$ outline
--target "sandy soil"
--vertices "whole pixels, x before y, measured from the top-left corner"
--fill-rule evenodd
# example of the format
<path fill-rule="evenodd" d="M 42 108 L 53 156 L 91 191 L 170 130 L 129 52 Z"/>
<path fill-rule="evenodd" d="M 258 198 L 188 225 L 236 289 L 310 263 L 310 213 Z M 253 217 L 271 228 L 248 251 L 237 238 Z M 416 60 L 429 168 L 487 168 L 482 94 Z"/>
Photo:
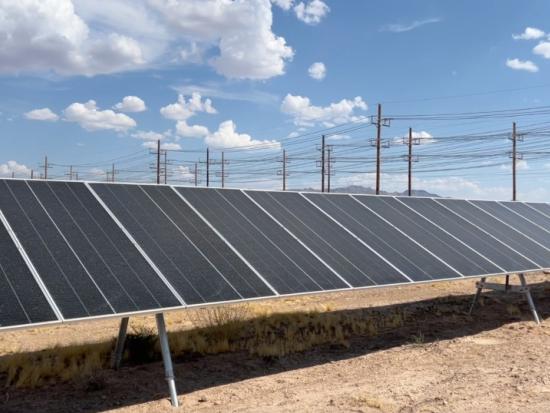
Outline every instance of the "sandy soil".
<path fill-rule="evenodd" d="M 178 410 L 170 408 L 161 363 L 156 363 L 102 372 L 91 382 L 61 384 L 33 390 L 3 390 L 0 401 L 0 412 L 85 412 L 89 411 L 144 412 L 292 412 L 469 412 L 550 412 L 550 318 L 550 284 L 547 276 L 535 276 L 528 279 L 534 284 L 533 293 L 543 321 L 540 327 L 533 322 L 522 295 L 486 292 L 483 301 L 471 318 L 467 312 L 474 288 L 473 280 L 334 294 L 275 301 L 263 304 L 278 312 L 329 305 L 332 311 L 352 312 L 365 307 L 400 306 L 414 316 L 404 326 L 385 333 L 375 338 L 353 337 L 349 347 L 327 346 L 273 360 L 237 353 L 200 357 L 194 356 L 174 361 L 181 406 Z M 0 355 L 16 351 L 36 350 L 54 345 L 109 339 L 117 333 L 117 322 L 113 320 L 9 333 L 1 335 Z M 171 330 L 190 326 L 186 312 L 169 315 L 168 325 Z M 133 322 L 153 324 L 151 317 Z"/>

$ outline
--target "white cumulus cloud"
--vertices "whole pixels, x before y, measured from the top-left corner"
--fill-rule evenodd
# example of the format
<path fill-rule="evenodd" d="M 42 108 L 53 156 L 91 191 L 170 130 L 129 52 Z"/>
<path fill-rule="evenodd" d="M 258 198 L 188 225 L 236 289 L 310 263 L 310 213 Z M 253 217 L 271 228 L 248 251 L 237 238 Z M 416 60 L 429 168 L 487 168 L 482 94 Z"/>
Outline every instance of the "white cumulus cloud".
<path fill-rule="evenodd" d="M 279 7 L 284 10 L 289 11 L 292 6 L 294 2 L 294 0 L 271 0 L 271 2 Z"/>
<path fill-rule="evenodd" d="M 160 112 L 163 117 L 174 120 L 186 120 L 199 112 L 204 112 L 209 114 L 213 114 L 217 113 L 216 109 L 214 108 L 210 99 L 202 100 L 201 94 L 194 92 L 187 101 L 182 94 L 178 95 L 178 99 L 177 102 L 170 104 L 161 108 Z"/>
<path fill-rule="evenodd" d="M 533 48 L 533 53 L 534 53 L 543 57 L 546 59 L 550 59 L 550 42 L 545 41 L 547 42 L 541 42 Z"/>
<path fill-rule="evenodd" d="M 326 66 L 321 62 L 315 62 L 309 67 L 308 72 L 309 76 L 314 79 L 319 80 L 323 80 L 326 76 Z"/>
<path fill-rule="evenodd" d="M 140 98 L 136 96 L 125 96 L 122 101 L 113 106 L 113 108 L 119 111 L 124 112 L 141 112 L 146 110 L 147 108 L 144 101 Z"/>
<path fill-rule="evenodd" d="M 537 28 L 530 27 L 526 27 L 523 33 L 519 34 L 514 34 L 512 35 L 513 39 L 518 40 L 535 40 L 543 38 L 546 35 L 545 32 Z"/>
<path fill-rule="evenodd" d="M 172 142 L 167 142 L 165 143 L 161 143 L 161 150 L 180 150 L 181 146 L 179 144 Z M 141 145 L 146 148 L 153 149 L 157 149 L 157 142 L 150 141 L 142 143 L 144 144 Z"/>
<path fill-rule="evenodd" d="M 132 132 L 131 136 L 137 139 L 139 139 L 145 141 L 155 141 L 162 140 L 171 135 L 170 131 L 169 131 L 162 133 L 151 131 L 137 131 L 133 133 Z"/>
<path fill-rule="evenodd" d="M 9 177 L 13 175 L 18 176 L 30 176 L 31 172 L 30 168 L 23 164 L 20 164 L 14 160 L 10 160 L 5 163 L 0 164 L 0 176 L 7 176 Z"/>
<path fill-rule="evenodd" d="M 362 98 L 358 96 L 351 100 L 345 99 L 327 106 L 318 106 L 312 105 L 310 99 L 307 97 L 298 96 L 287 94 L 281 105 L 281 111 L 293 117 L 295 125 L 304 126 L 313 126 L 317 124 L 321 124 L 328 127 L 350 122 L 360 122 L 366 120 L 365 116 L 356 114 L 357 110 L 365 111 L 369 108 Z"/>
<path fill-rule="evenodd" d="M 531 72 L 531 73 L 538 72 L 539 70 L 538 66 L 536 64 L 529 60 L 523 61 L 516 58 L 514 59 L 507 59 L 506 64 L 506 66 L 514 70 L 519 70 Z"/>
<path fill-rule="evenodd" d="M 328 6 L 321 0 L 312 0 L 306 3 L 300 2 L 294 7 L 294 11 L 298 19 L 306 23 L 306 24 L 315 25 L 321 22 L 322 19 L 327 15 L 330 10 Z"/>
<path fill-rule="evenodd" d="M 36 109 L 25 113 L 24 116 L 28 119 L 32 120 L 45 121 L 49 121 L 54 122 L 58 120 L 59 116 L 50 109 L 48 108 L 42 108 L 40 109 Z"/>
<path fill-rule="evenodd" d="M 200 125 L 189 125 L 185 120 L 177 121 L 176 128 L 176 135 L 181 137 L 188 138 L 201 138 L 206 136 L 210 133 L 207 127 Z"/>
<path fill-rule="evenodd" d="M 100 110 L 93 99 L 85 103 L 76 102 L 70 105 L 63 111 L 65 120 L 78 123 L 83 128 L 89 131 L 104 130 L 112 130 L 120 132 L 124 132 L 136 126 L 136 121 L 127 115 L 121 113 L 117 113 L 111 110 Z"/>
<path fill-rule="evenodd" d="M 253 139 L 249 134 L 242 134 L 237 132 L 235 123 L 231 120 L 228 120 L 223 122 L 219 125 L 218 130 L 210 134 L 205 137 L 205 144 L 210 147 L 217 148 L 234 148 L 249 149 L 261 147 L 267 149 L 280 149 L 280 142 L 273 140 L 259 140 Z"/>

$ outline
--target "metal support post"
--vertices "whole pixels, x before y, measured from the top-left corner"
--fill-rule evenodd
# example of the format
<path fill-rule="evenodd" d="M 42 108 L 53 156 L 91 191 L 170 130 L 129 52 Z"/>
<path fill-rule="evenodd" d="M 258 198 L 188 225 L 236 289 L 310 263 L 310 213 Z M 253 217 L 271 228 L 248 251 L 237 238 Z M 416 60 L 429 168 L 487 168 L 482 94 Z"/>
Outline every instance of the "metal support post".
<path fill-rule="evenodd" d="M 119 370 L 124 351 L 124 347 L 126 338 L 127 330 L 129 319 L 129 317 L 125 317 L 121 319 L 118 336 L 115 349 L 112 360 L 112 369 Z"/>
<path fill-rule="evenodd" d="M 165 371 L 165 377 L 168 383 L 170 394 L 171 402 L 172 406 L 177 407 L 179 406 L 179 402 L 177 397 L 177 393 L 175 385 L 175 381 L 170 351 L 167 333 L 166 330 L 164 317 L 163 313 L 158 313 L 160 314 L 156 314 L 156 320 L 161 350 Z"/>
<path fill-rule="evenodd" d="M 486 278 L 482 277 L 480 281 L 481 282 L 476 283 L 477 291 L 476 289 L 476 294 L 475 294 L 469 310 L 469 315 L 471 315 L 475 306 L 476 305 L 478 301 L 482 291 L 485 285 Z"/>
<path fill-rule="evenodd" d="M 540 320 L 529 288 L 525 279 L 525 278 L 524 274 L 519 274 L 519 278 L 522 286 L 531 311 L 534 318 L 537 324 L 540 324 Z"/>

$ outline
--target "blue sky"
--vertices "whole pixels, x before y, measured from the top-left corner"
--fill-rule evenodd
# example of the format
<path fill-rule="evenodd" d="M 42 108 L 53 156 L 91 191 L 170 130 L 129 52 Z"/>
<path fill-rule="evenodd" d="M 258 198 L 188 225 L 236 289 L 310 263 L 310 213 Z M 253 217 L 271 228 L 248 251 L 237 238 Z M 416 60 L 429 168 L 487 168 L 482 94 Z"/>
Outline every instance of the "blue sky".
<path fill-rule="evenodd" d="M 521 143 L 526 151 L 519 169 L 519 190 L 521 199 L 549 200 L 546 175 L 550 172 L 550 160 L 533 152 L 544 147 L 544 132 L 532 126 L 544 122 L 545 113 L 494 118 L 429 120 L 399 115 L 474 112 L 549 106 L 550 77 L 549 2 L 533 1 L 520 5 L 515 1 L 387 1 L 253 0 L 232 2 L 224 0 L 153 0 L 143 1 L 113 0 L 100 8 L 91 0 L 60 0 L 32 1 L 0 0 L 0 122 L 2 133 L 1 174 L 25 176 L 31 168 L 36 170 L 46 154 L 55 165 L 50 174 L 63 177 L 70 163 L 84 178 L 99 179 L 116 157 L 121 179 L 151 180 L 148 168 L 153 159 L 144 147 L 160 137 L 166 147 L 185 151 L 169 153 L 173 163 L 171 179 L 181 184 L 190 181 L 192 168 L 208 144 L 218 160 L 221 149 L 226 151 L 228 186 L 278 188 L 280 183 L 277 160 L 283 147 L 290 153 L 290 187 L 318 187 L 315 162 L 319 133 L 304 137 L 308 133 L 334 127 L 344 132 L 331 140 L 335 155 L 333 185 L 373 185 L 373 149 L 367 146 L 375 131 L 367 124 L 379 101 L 392 122 L 382 133 L 393 145 L 384 151 L 383 189 L 404 190 L 404 163 L 398 159 L 406 149 L 397 142 L 411 126 L 421 139 L 416 186 L 442 195 L 509 199 L 510 183 L 507 153 L 509 144 L 505 135 L 477 142 L 444 140 L 451 135 L 506 133 L 515 119 L 520 130 L 531 131 Z M 499 152 L 493 165 L 477 168 L 488 159 L 465 159 L 470 147 L 487 154 Z M 456 153 L 454 170 L 446 171 L 429 154 Z M 248 167 L 243 159 L 267 159 L 261 168 Z M 364 125 L 362 129 L 348 133 L 349 125 Z M 352 167 L 350 153 L 359 159 Z M 461 163 L 471 168 L 459 170 Z"/>

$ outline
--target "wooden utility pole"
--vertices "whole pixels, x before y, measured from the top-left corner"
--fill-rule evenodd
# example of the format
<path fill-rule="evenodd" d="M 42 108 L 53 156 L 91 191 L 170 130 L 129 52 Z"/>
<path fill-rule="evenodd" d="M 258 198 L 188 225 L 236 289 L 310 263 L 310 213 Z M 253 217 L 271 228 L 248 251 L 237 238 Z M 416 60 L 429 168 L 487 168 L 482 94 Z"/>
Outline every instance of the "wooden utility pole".
<path fill-rule="evenodd" d="M 221 187 L 224 188 L 225 186 L 225 164 L 224 153 L 222 150 L 221 157 Z"/>
<path fill-rule="evenodd" d="M 113 162 L 111 172 L 111 181 L 114 182 L 115 182 L 115 165 Z"/>
<path fill-rule="evenodd" d="M 321 192 L 325 192 L 325 135 L 322 135 L 321 152 Z"/>
<path fill-rule="evenodd" d="M 380 173 L 381 167 L 380 163 L 381 159 L 381 141 L 382 111 L 381 104 L 378 104 L 377 118 L 376 123 L 377 130 L 376 145 L 376 194 L 379 195 L 380 191 Z"/>
<path fill-rule="evenodd" d="M 158 140 L 157 141 L 157 150 L 156 155 L 157 155 L 156 174 L 156 183 L 159 184 L 160 184 L 160 153 L 161 143 L 160 139 Z"/>
<path fill-rule="evenodd" d="M 412 196 L 412 141 L 412 128 L 409 128 L 408 141 L 408 196 Z"/>
<path fill-rule="evenodd" d="M 210 160 L 209 149 L 207 146 L 206 151 L 206 186 L 209 187 L 210 177 Z"/>
<path fill-rule="evenodd" d="M 512 184 L 512 201 L 516 201 L 516 167 L 517 151 L 516 152 L 517 141 L 516 124 L 517 123 L 513 122 L 512 131 Z"/>
<path fill-rule="evenodd" d="M 331 191 L 331 149 L 330 144 L 329 147 L 327 149 L 327 192 L 330 193 Z"/>
<path fill-rule="evenodd" d="M 48 158 L 49 157 L 45 156 L 44 165 L 44 179 L 47 180 L 48 178 Z"/>
<path fill-rule="evenodd" d="M 194 184 L 196 188 L 198 185 L 198 165 L 195 161 L 194 168 Z"/>
<path fill-rule="evenodd" d="M 70 165 L 69 170 L 69 180 L 71 180 L 72 182 L 73 178 L 73 169 L 72 165 Z"/>
<path fill-rule="evenodd" d="M 285 191 L 286 191 L 286 160 L 287 162 L 286 155 L 286 151 L 287 150 L 283 149 L 282 169 L 283 182 L 283 186 L 282 190 Z"/>
<path fill-rule="evenodd" d="M 164 150 L 164 183 L 166 186 L 167 182 L 168 171 L 167 168 L 167 155 L 168 151 L 166 150 Z"/>
<path fill-rule="evenodd" d="M 31 168 L 30 177 L 31 180 L 34 179 L 34 170 L 32 169 Z"/>

